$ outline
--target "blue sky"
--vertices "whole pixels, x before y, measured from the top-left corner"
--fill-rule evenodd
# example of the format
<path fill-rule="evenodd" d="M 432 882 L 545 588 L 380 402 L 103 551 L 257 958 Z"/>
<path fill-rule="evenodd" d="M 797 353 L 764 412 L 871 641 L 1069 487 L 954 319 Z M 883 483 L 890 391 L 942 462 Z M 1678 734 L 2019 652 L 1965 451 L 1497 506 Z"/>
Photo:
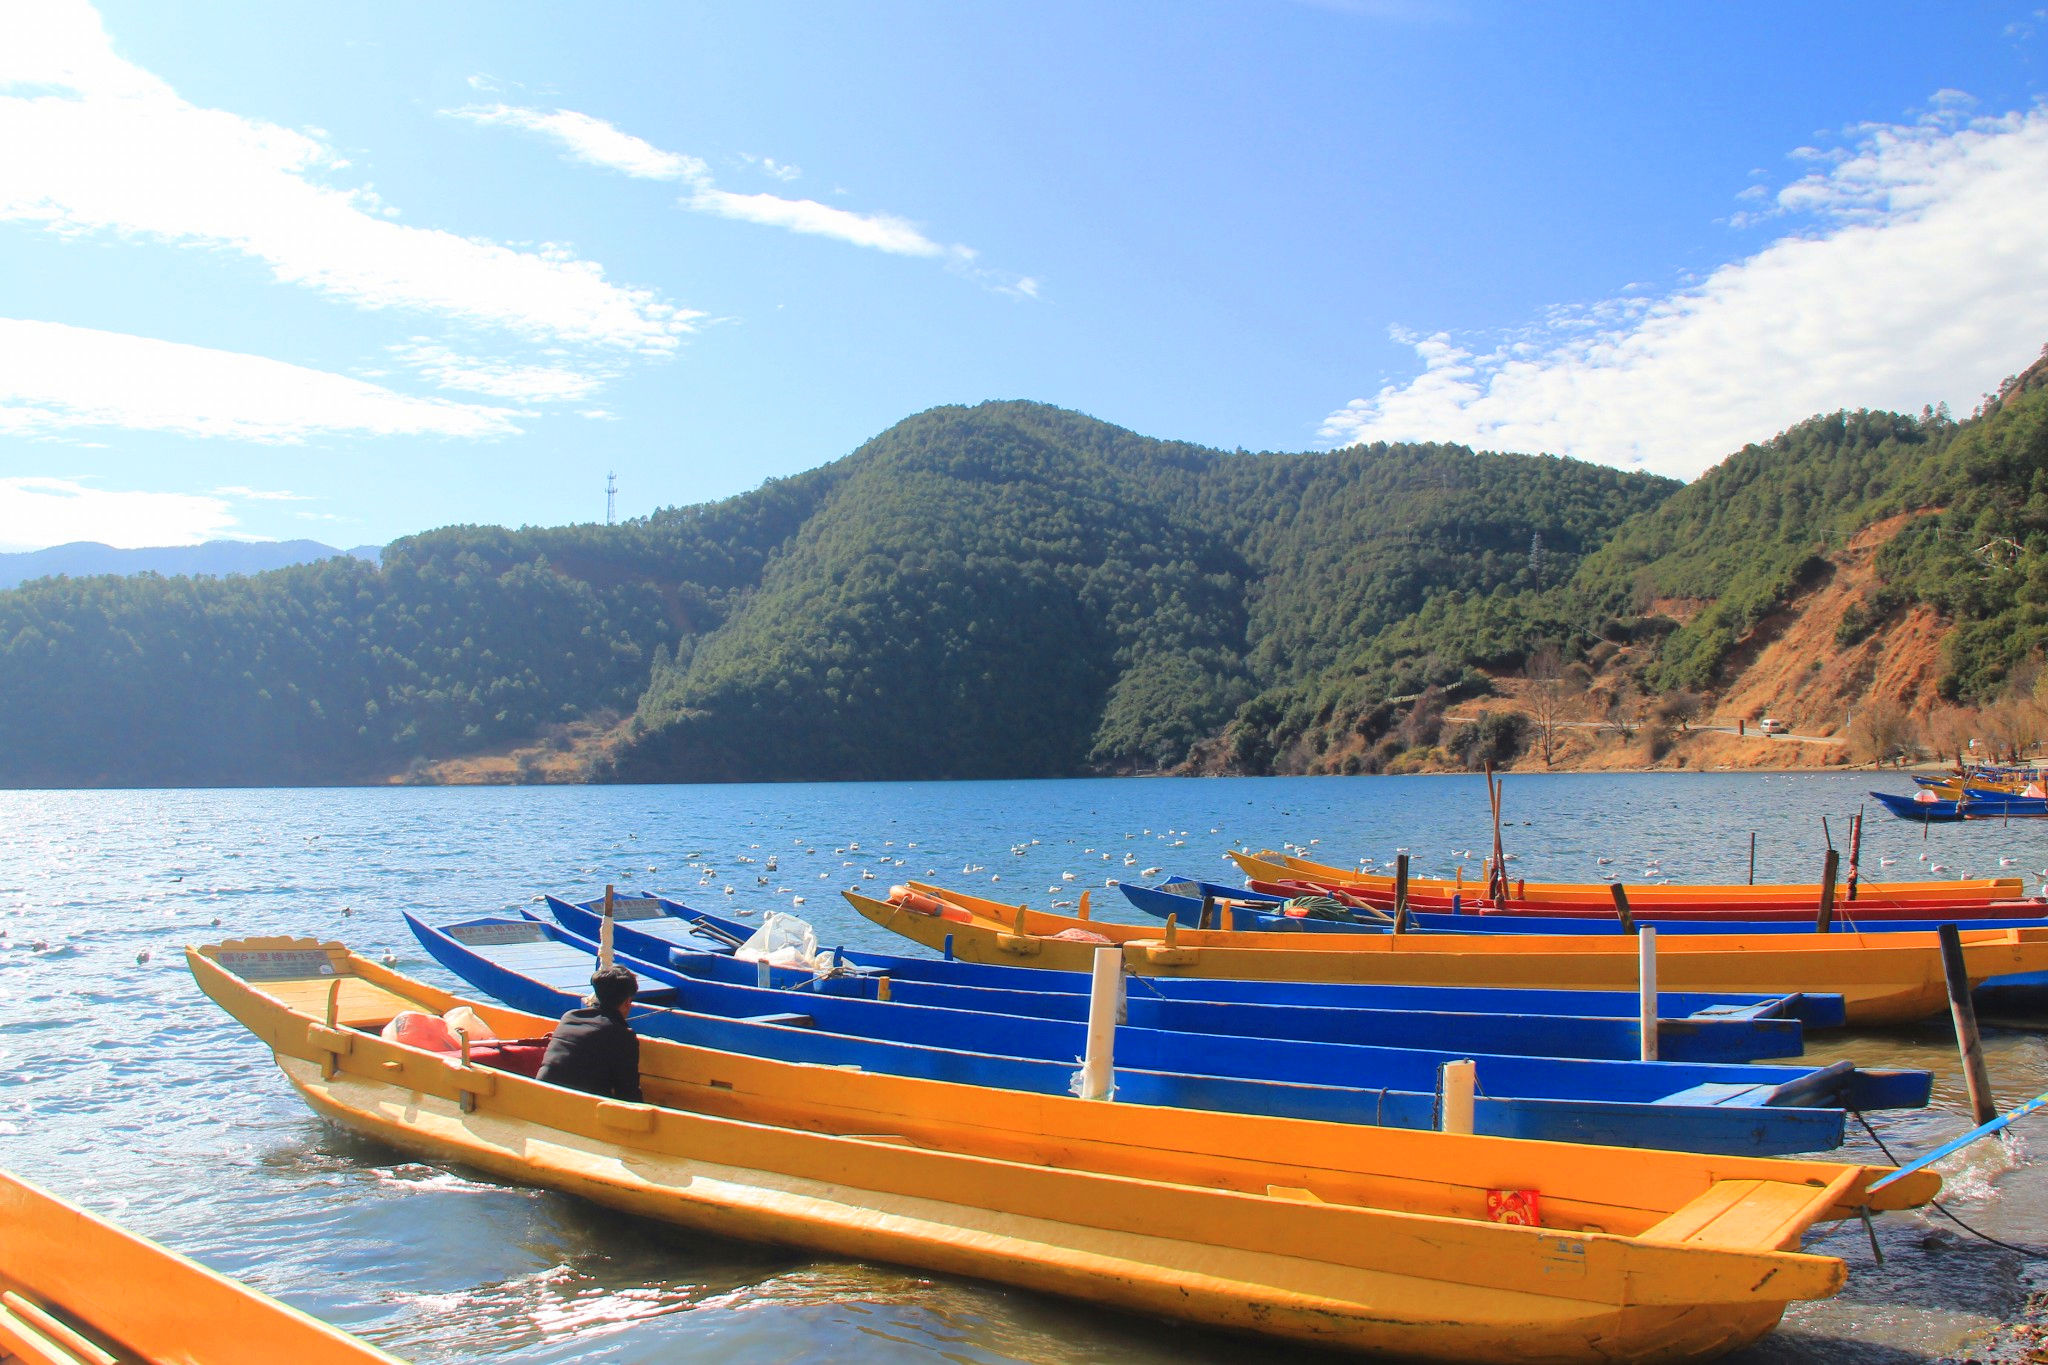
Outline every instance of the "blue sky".
<path fill-rule="evenodd" d="M 551 523 L 602 518 L 606 471 L 617 470 L 621 516 L 724 496 L 838 457 L 906 415 L 939 403 L 1039 398 L 1155 435 L 1248 449 L 1323 449 L 1363 439 L 1437 439 L 1557 453 L 1691 477 L 1743 443 L 1834 407 L 1969 408 L 2048 341 L 2048 13 L 2035 4 L 1493 4 L 1382 0 L 1064 4 L 663 5 L 159 3 L 0 0 L 0 550 L 89 538 L 129 545 L 308 536 L 346 547 L 453 522 Z"/>

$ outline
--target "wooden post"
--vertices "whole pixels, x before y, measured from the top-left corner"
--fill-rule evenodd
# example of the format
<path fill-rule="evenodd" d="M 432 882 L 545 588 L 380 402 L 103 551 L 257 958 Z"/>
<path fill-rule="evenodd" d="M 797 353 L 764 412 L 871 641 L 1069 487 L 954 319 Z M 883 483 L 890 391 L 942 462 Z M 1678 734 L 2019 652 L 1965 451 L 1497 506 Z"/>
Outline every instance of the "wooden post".
<path fill-rule="evenodd" d="M 1476 1063 L 1471 1060 L 1453 1060 L 1441 1064 L 1439 1075 L 1439 1130 L 1447 1133 L 1472 1134 L 1474 1130 L 1474 1116 L 1476 1085 Z"/>
<path fill-rule="evenodd" d="M 1939 926 L 1937 931 L 1948 998 L 1975 1123 L 1984 1125 L 1998 1116 L 1989 1081 L 1964 957 L 1957 926 L 1951 923 Z"/>
<path fill-rule="evenodd" d="M 1216 900 L 1212 892 L 1204 891 L 1201 900 L 1200 918 L 1197 927 L 1204 929 L 1220 927 L 1220 922 L 1217 917 Z"/>
<path fill-rule="evenodd" d="M 331 1030 L 337 1028 L 338 1012 L 338 997 L 342 979 L 337 976 L 330 981 L 325 1004 L 325 1026 Z"/>
<path fill-rule="evenodd" d="M 1635 933 L 1635 926 L 1625 887 L 1619 881 L 1609 886 L 1623 934 Z"/>
<path fill-rule="evenodd" d="M 1080 894 L 1077 913 L 1078 919 L 1089 920 L 1091 913 L 1091 891 L 1083 890 Z"/>
<path fill-rule="evenodd" d="M 1831 931 L 1834 912 L 1836 881 L 1839 859 L 1838 852 L 1831 847 L 1824 854 L 1824 871 L 1820 888 L 1815 932 L 1826 933 Z"/>
<path fill-rule="evenodd" d="M 1113 1050 L 1124 966 L 1121 950 L 1114 946 L 1100 946 L 1094 953 L 1085 1055 L 1076 1093 L 1084 1100 L 1107 1100 L 1113 1097 Z"/>
<path fill-rule="evenodd" d="M 1754 885 L 1756 847 L 1756 835 L 1753 830 L 1749 837 L 1749 858 L 1748 883 Z"/>
<path fill-rule="evenodd" d="M 1641 1060 L 1654 1061 L 1658 1059 L 1658 1034 L 1659 1014 L 1656 960 L 1656 929 L 1646 926 L 1639 933 L 1639 1027 Z"/>
<path fill-rule="evenodd" d="M 1494 776 L 1490 758 L 1485 764 L 1484 773 L 1488 788 L 1492 820 L 1493 843 L 1487 891 L 1488 896 L 1493 899 L 1497 908 L 1509 895 L 1501 837 L 1501 819 L 1502 791 Z"/>
<path fill-rule="evenodd" d="M 1177 945 L 1178 925 L 1176 914 L 1168 914 L 1166 921 L 1164 935 L 1165 946 L 1170 949 Z"/>
<path fill-rule="evenodd" d="M 598 959 L 599 970 L 613 966 L 614 954 L 613 946 L 615 898 L 614 887 L 607 883 L 604 896 Z"/>
<path fill-rule="evenodd" d="M 1409 872 L 1409 855 L 1401 852 L 1397 857 L 1395 879 L 1395 907 L 1392 931 L 1397 935 L 1405 932 L 1408 926 Z"/>
<path fill-rule="evenodd" d="M 1863 816 L 1862 810 L 1860 806 L 1852 820 L 1846 886 L 1846 899 L 1853 904 L 1858 895 L 1860 844 Z"/>

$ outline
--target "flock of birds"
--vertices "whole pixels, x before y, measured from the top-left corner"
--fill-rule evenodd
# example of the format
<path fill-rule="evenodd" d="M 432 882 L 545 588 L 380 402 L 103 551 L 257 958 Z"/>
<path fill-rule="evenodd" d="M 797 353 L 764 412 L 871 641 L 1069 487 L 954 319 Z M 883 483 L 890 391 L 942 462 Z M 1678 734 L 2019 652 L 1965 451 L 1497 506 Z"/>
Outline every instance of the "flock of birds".
<path fill-rule="evenodd" d="M 738 898 L 748 875 L 754 881 L 749 893 L 784 898 L 791 908 L 807 905 L 796 870 L 784 870 L 782 859 L 826 857 L 829 847 L 795 836 L 787 853 L 765 852 L 758 843 L 726 860 L 726 871 L 702 850 L 683 855 L 689 869 L 697 873 L 696 889 Z M 858 840 L 829 846 L 844 880 L 856 883 L 878 881 L 877 868 L 908 878 L 917 874 L 909 854 L 920 850 L 920 842 L 886 839 L 879 849 L 865 849 Z M 1151 863 L 1135 849 L 1081 847 L 1078 856 L 1097 868 L 1108 863 L 1111 871 L 1150 881 L 1168 873 L 1171 859 Z M 1186 848 L 1192 831 L 1146 828 L 1121 836 L 1126 843 L 1143 839 L 1169 850 Z M 1468 848 L 1447 850 L 1438 871 L 1476 876 L 1486 854 Z M 63 949 L 45 937 L 17 938 L 0 922 L 0 951 L 24 947 L 36 955 Z M 1045 888 L 1049 896 L 1068 896 L 1092 881 L 1092 874 L 1068 868 Z M 1362 871 L 1391 871 L 1400 856 L 1411 854 L 1409 846 L 1399 846 L 1380 859 L 1365 856 L 1354 863 Z M 1671 880 L 1654 854 L 1644 859 L 1639 881 L 1667 885 Z M 970 859 L 960 862 L 958 876 L 986 876 L 991 884 L 1001 884 L 1004 875 Z M 1603 881 L 1621 880 L 1615 856 L 1597 853 L 1592 860 Z M 1322 839 L 1283 843 L 1283 849 L 1302 857 L 1318 857 Z M 1951 876 L 1951 868 L 1923 850 L 1916 856 L 1927 875 Z M 1011 845 L 1008 854 L 1021 861 L 1047 846 L 1037 837 Z M 658 862 L 613 871 L 621 880 L 661 872 Z M 2010 873 L 2022 860 L 2005 854 L 1996 858 L 1998 869 Z M 190 870 L 167 871 L 165 881 L 183 885 Z M 1887 854 L 1876 859 L 1879 868 L 1891 868 L 1901 859 Z M 937 880 L 941 875 L 937 865 L 922 868 L 922 878 Z M 601 876 L 601 867 L 594 864 L 577 869 L 585 876 Z M 2042 895 L 2048 895 L 2048 866 L 2033 874 L 2043 880 Z M 814 880 L 831 881 L 835 872 L 829 868 L 816 871 Z M 1072 909 L 1073 899 L 1054 899 L 1052 909 Z M 135 954 L 138 964 L 150 962 L 153 953 L 145 948 Z M 1115 888 L 1121 879 L 1113 874 L 1102 879 L 1102 887 Z M 930 864 L 936 862 L 928 850 L 917 861 Z M 731 913 L 748 917 L 752 910 L 737 906 Z M 1013 870 L 1013 882 L 1028 876 L 1028 871 Z M 352 906 L 341 906 L 340 916 L 353 916 Z M 1974 874 L 1966 868 L 1955 875 L 1969 880 Z M 15 917 L 26 913 L 26 905 L 13 908 Z M 1509 851 L 1504 861 L 1514 863 L 1518 855 Z M 303 836 L 309 847 L 319 833 Z M 1208 835 L 1221 835 L 1221 827 L 1211 827 Z M 217 915 L 210 922 L 216 929 L 223 923 Z"/>

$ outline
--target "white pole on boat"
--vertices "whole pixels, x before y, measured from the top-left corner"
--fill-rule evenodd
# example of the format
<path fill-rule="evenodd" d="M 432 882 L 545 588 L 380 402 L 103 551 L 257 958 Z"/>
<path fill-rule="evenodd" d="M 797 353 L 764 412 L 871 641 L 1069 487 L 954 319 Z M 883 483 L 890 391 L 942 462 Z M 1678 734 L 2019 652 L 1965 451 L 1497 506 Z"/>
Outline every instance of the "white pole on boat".
<path fill-rule="evenodd" d="M 1446 1061 L 1439 1069 L 1439 1099 L 1440 1131 L 1471 1135 L 1474 1131 L 1474 1119 L 1476 1084 L 1476 1064 L 1472 1059 Z"/>
<path fill-rule="evenodd" d="M 1124 960 L 1121 948 L 1113 945 L 1097 947 L 1094 955 L 1085 1054 L 1078 1092 L 1082 1099 L 1108 1100 L 1113 1098 L 1113 1055 L 1115 1028 L 1122 1013 Z"/>
<path fill-rule="evenodd" d="M 1638 934 L 1639 956 L 1639 989 L 1641 1060 L 1654 1061 L 1658 1059 L 1658 1033 L 1659 1015 L 1656 958 L 1656 929 L 1645 925 Z"/>
<path fill-rule="evenodd" d="M 613 940 L 614 936 L 614 887 L 608 883 L 605 889 L 598 958 L 599 969 L 612 967 L 614 958 Z"/>

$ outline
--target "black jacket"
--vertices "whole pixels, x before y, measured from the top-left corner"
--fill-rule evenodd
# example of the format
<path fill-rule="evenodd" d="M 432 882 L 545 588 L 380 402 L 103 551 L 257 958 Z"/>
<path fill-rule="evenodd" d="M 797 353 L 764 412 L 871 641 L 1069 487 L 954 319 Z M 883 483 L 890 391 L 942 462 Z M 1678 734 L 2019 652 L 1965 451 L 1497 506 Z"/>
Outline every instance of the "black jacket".
<path fill-rule="evenodd" d="M 538 1074 L 540 1081 L 619 1100 L 640 1102 L 639 1039 L 621 1015 L 606 1014 L 594 1008 L 579 1008 L 565 1013 L 551 1037 Z"/>

